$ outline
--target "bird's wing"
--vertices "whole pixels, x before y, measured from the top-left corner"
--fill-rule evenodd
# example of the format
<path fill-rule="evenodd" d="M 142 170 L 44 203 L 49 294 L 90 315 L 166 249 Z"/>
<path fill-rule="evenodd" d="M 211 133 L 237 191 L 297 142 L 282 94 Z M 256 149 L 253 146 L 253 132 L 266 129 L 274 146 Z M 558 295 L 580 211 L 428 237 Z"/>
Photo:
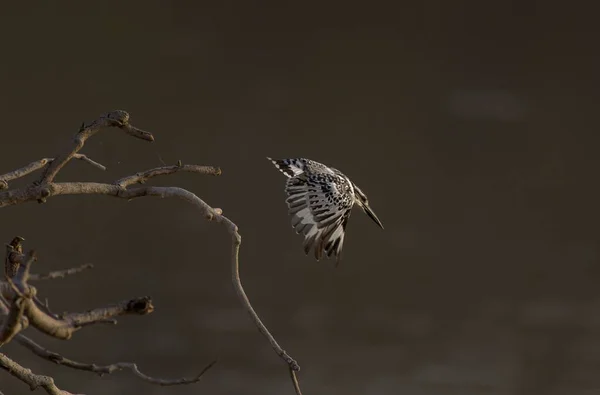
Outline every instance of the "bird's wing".
<path fill-rule="evenodd" d="M 321 163 L 309 159 L 303 158 L 279 159 L 273 159 L 267 156 L 267 159 L 273 163 L 277 169 L 278 169 L 289 178 L 312 172 L 316 172 L 324 174 L 333 175 L 335 174 L 334 170 Z"/>
<path fill-rule="evenodd" d="M 321 259 L 324 253 L 329 257 L 333 254 L 339 259 L 342 250 L 346 227 L 352 207 L 353 202 L 348 196 L 336 188 L 336 184 L 309 177 L 305 173 L 287 179 L 285 190 L 288 196 L 286 202 L 289 208 L 289 213 L 292 217 L 292 225 L 298 234 L 304 234 L 304 250 L 307 255 L 312 247 L 317 260 Z"/>
<path fill-rule="evenodd" d="M 273 159 L 267 156 L 267 159 L 271 161 L 281 172 L 289 178 L 290 177 L 298 176 L 304 172 L 305 163 L 299 159 Z"/>

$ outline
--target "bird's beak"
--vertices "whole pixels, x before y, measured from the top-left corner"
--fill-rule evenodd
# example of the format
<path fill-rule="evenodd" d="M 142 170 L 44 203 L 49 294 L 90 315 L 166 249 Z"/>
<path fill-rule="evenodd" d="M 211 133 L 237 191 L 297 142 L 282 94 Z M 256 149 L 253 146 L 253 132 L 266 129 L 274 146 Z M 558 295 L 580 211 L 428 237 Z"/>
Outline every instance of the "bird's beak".
<path fill-rule="evenodd" d="M 365 212 L 377 225 L 383 229 L 384 229 L 383 225 L 374 212 L 369 206 L 365 204 L 362 207 Z"/>

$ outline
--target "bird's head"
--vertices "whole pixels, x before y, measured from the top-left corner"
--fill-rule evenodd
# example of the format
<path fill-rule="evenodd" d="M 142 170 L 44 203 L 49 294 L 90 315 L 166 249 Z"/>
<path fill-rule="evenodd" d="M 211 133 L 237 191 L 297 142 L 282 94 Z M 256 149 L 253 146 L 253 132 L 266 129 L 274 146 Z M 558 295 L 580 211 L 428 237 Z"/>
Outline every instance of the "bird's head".
<path fill-rule="evenodd" d="M 356 202 L 364 211 L 379 227 L 384 228 L 381 222 L 376 215 L 369 205 L 368 199 L 366 195 L 356 184 L 353 184 Z"/>

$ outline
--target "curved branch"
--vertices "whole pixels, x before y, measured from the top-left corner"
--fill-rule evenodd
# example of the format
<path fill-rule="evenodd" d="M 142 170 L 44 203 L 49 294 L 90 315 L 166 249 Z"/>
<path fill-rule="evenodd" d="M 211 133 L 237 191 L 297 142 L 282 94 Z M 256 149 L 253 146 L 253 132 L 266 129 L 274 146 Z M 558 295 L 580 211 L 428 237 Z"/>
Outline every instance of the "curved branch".
<path fill-rule="evenodd" d="M 132 371 L 136 376 L 145 381 L 155 384 L 163 386 L 184 385 L 191 384 L 198 382 L 202 377 L 217 361 L 213 361 L 201 370 L 196 376 L 188 378 L 166 379 L 151 377 L 141 372 L 135 363 L 121 362 L 108 365 L 101 365 L 78 362 L 68 359 L 57 353 L 48 350 L 38 344 L 31 339 L 21 334 L 14 339 L 20 344 L 28 349 L 38 356 L 51 362 L 71 368 L 95 373 L 101 376 L 107 374 L 111 374 L 117 371 L 126 370 Z"/>
<path fill-rule="evenodd" d="M 274 350 L 289 366 L 292 371 L 299 371 L 300 367 L 294 359 L 285 352 L 268 330 L 266 326 L 262 322 L 258 315 L 253 308 L 242 286 L 239 271 L 239 250 L 241 243 L 241 237 L 237 231 L 237 226 L 225 217 L 221 217 L 225 223 L 226 222 L 232 236 L 232 241 L 233 245 L 232 252 L 232 281 L 235 289 L 245 308 L 252 318 L 259 330 L 268 340 Z"/>
<path fill-rule="evenodd" d="M 267 338 L 273 349 L 281 359 L 287 363 L 294 388 L 297 395 L 302 395 L 299 383 L 297 377 L 297 372 L 300 371 L 300 366 L 279 344 L 264 324 L 252 306 L 248 297 L 246 294 L 242 285 L 239 269 L 239 251 L 241 243 L 241 236 L 236 225 L 226 217 L 220 216 L 218 221 L 224 223 L 232 237 L 231 267 L 232 275 L 232 282 L 237 294 L 246 310 L 249 314 L 262 335 Z"/>

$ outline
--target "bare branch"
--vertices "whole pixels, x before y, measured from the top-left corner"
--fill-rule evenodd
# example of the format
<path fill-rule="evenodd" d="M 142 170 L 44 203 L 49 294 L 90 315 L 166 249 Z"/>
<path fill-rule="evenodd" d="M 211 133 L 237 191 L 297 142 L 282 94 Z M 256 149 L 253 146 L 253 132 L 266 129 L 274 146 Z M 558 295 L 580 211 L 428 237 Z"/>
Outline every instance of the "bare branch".
<path fill-rule="evenodd" d="M 302 395 L 301 389 L 299 383 L 297 376 L 297 372 L 290 366 L 289 370 L 291 377 L 292 382 L 296 393 L 296 395 Z"/>
<path fill-rule="evenodd" d="M 8 182 L 25 176 L 33 172 L 42 168 L 48 164 L 50 160 L 46 158 L 33 162 L 21 168 L 17 169 L 13 171 L 0 176 L 0 190 L 8 188 Z"/>
<path fill-rule="evenodd" d="M 154 308 L 150 297 L 142 297 L 124 301 L 108 307 L 93 309 L 83 313 L 72 313 L 59 316 L 51 313 L 47 306 L 38 301 L 36 297 L 37 290 L 28 284 L 28 278 L 31 263 L 36 259 L 33 250 L 25 264 L 20 265 L 16 274 L 11 278 L 7 277 L 8 285 L 0 283 L 2 296 L 8 300 L 10 312 L 0 328 L 0 345 L 11 339 L 23 325 L 17 326 L 22 321 L 22 317 L 26 317 L 29 323 L 39 330 L 53 337 L 64 339 L 70 339 L 74 332 L 85 326 L 98 323 L 114 322 L 113 317 L 128 314 L 146 315 L 152 312 Z"/>
<path fill-rule="evenodd" d="M 107 374 L 111 374 L 117 371 L 126 370 L 132 371 L 136 376 L 145 381 L 162 386 L 167 386 L 193 384 L 199 381 L 202 377 L 216 362 L 215 360 L 202 369 L 196 376 L 188 378 L 166 379 L 151 377 L 141 372 L 135 363 L 121 362 L 108 365 L 101 365 L 78 362 L 68 359 L 57 353 L 48 350 L 33 341 L 29 338 L 23 335 L 18 335 L 15 339 L 18 343 L 32 351 L 36 355 L 51 362 L 71 368 L 95 373 L 101 376 Z"/>
<path fill-rule="evenodd" d="M 251 317 L 261 333 L 266 337 L 274 350 L 287 364 L 292 373 L 292 378 L 296 388 L 297 382 L 295 372 L 300 371 L 300 366 L 277 342 L 260 319 L 258 315 L 253 308 L 242 286 L 239 270 L 239 250 L 241 243 L 241 237 L 235 224 L 225 217 L 220 216 L 221 221 L 224 222 L 232 236 L 232 281 L 235 289 L 243 305 Z"/>
<path fill-rule="evenodd" d="M 51 183 L 59 172 L 78 152 L 84 145 L 86 140 L 91 137 L 104 127 L 116 127 L 120 129 L 131 136 L 152 142 L 154 138 L 152 134 L 137 128 L 129 124 L 129 115 L 126 111 L 116 110 L 103 115 L 95 121 L 88 125 L 82 124 L 80 129 L 74 139 L 74 144 L 68 152 L 57 157 L 46 169 L 39 181 L 39 184 Z"/>
<path fill-rule="evenodd" d="M 52 158 L 44 158 L 37 161 L 31 163 L 21 168 L 3 175 L 0 175 L 0 190 L 9 188 L 8 182 L 25 176 L 46 166 L 55 160 Z M 99 169 L 105 171 L 106 167 L 99 163 L 91 159 L 85 155 L 77 153 L 73 155 L 74 159 L 82 160 Z"/>
<path fill-rule="evenodd" d="M 86 269 L 90 269 L 94 267 L 94 264 L 88 263 L 78 267 L 66 269 L 66 270 L 53 271 L 45 274 L 30 274 L 29 281 L 34 281 L 45 280 L 50 279 L 63 278 L 69 275 L 77 274 L 86 270 Z"/>
<path fill-rule="evenodd" d="M 151 169 L 131 176 L 125 177 L 115 182 L 115 184 L 123 188 L 127 188 L 127 187 L 138 183 L 141 184 L 145 183 L 149 179 L 161 175 L 166 175 L 178 172 L 191 172 L 217 176 L 221 174 L 221 169 L 210 166 L 188 165 L 183 165 L 180 163 L 173 166 L 168 166 Z"/>
<path fill-rule="evenodd" d="M 277 342 L 260 319 L 258 315 L 253 308 L 242 286 L 239 271 L 239 250 L 241 243 L 241 237 L 237 231 L 237 226 L 227 219 L 227 221 L 232 223 L 227 227 L 233 229 L 232 242 L 233 246 L 232 251 L 232 280 L 237 293 L 243 304 L 255 323 L 259 330 L 268 340 L 274 350 L 289 366 L 293 371 L 299 371 L 300 367 L 296 361 L 290 356 L 283 349 Z"/>
<path fill-rule="evenodd" d="M 8 181 L 16 180 L 18 178 L 24 177 L 30 173 L 43 168 L 53 161 L 55 160 L 52 158 L 43 158 L 27 165 L 21 168 L 2 175 L 0 175 L 0 190 L 4 189 L 8 189 Z M 103 165 L 89 158 L 83 154 L 74 154 L 72 159 L 78 159 L 88 163 L 93 166 L 101 170 L 106 170 L 106 166 Z"/>
<path fill-rule="evenodd" d="M 146 296 L 120 302 L 112 306 L 94 309 L 83 313 L 70 313 L 63 316 L 62 320 L 69 323 L 73 328 L 77 328 L 88 325 L 100 322 L 104 322 L 113 317 L 129 314 L 144 315 L 151 313 L 155 310 L 150 297 Z"/>
<path fill-rule="evenodd" d="M 36 375 L 31 370 L 23 367 L 3 354 L 0 353 L 0 367 L 15 377 L 29 385 L 30 389 L 32 391 L 40 387 L 44 389 L 49 395 L 76 395 L 63 390 L 61 390 L 54 384 L 54 380 L 50 376 Z"/>
<path fill-rule="evenodd" d="M 142 315 L 148 314 L 152 312 L 154 308 L 149 297 L 143 297 L 130 300 L 123 301 L 113 306 L 102 308 L 93 309 L 83 313 L 72 313 L 57 317 L 54 317 L 45 313 L 34 303 L 30 302 L 25 304 L 25 314 L 28 318 L 31 325 L 35 327 L 42 332 L 59 339 L 70 339 L 75 332 L 85 326 L 100 323 L 114 322 L 109 320 L 114 317 L 127 314 Z"/>
<path fill-rule="evenodd" d="M 128 200 L 145 196 L 165 197 L 177 197 L 195 206 L 205 218 L 221 223 L 226 227 L 232 238 L 231 267 L 233 285 L 244 307 L 261 333 L 265 336 L 276 353 L 287 363 L 296 394 L 301 394 L 296 374 L 301 368 L 298 364 L 276 341 L 253 308 L 242 286 L 239 271 L 239 251 L 241 239 L 237 226 L 230 220 L 222 215 L 222 209 L 213 208 L 191 192 L 177 187 L 129 187 L 135 184 L 142 184 L 149 179 L 157 176 L 171 174 L 181 171 L 217 175 L 221 173 L 220 169 L 208 166 L 186 165 L 166 166 L 152 169 L 122 178 L 112 184 L 88 182 L 73 182 L 55 183 L 54 180 L 59 171 L 73 158 L 87 159 L 78 153 L 87 139 L 96 133 L 103 127 L 118 127 L 129 135 L 149 141 L 154 141 L 154 136 L 128 124 L 129 116 L 125 111 L 114 111 L 105 115 L 88 125 L 83 124 L 74 139 L 74 144 L 69 151 L 50 162 L 39 181 L 28 187 L 0 192 L 0 208 L 36 200 L 43 203 L 49 197 L 64 195 L 103 195 L 116 197 Z M 82 314 L 70 314 L 60 317 L 43 310 L 43 306 L 34 298 L 22 299 L 25 306 L 23 314 L 38 329 L 52 336 L 65 339 L 69 339 L 74 331 L 87 324 L 106 321 L 114 316 L 131 313 L 144 314 L 152 311 L 151 301 L 136 300 L 124 302 L 110 308 L 92 310 Z M 153 379 L 141 373 L 135 364 L 124 363 L 111 365 L 121 369 L 129 369 L 145 380 L 161 385 L 171 385 L 187 383 L 186 378 L 176 382 L 168 380 Z M 9 299 L 14 298 L 17 290 L 0 283 L 0 291 Z M 35 297 L 35 288 L 28 286 L 21 289 L 32 290 Z M 96 365 L 79 364 L 79 367 Z M 65 359 L 61 357 L 64 364 Z"/>
<path fill-rule="evenodd" d="M 0 208 L 27 202 L 43 199 L 54 196 L 65 195 L 85 195 L 89 194 L 113 196 L 130 200 L 134 198 L 146 196 L 167 197 L 179 197 L 191 202 L 195 202 L 208 219 L 214 218 L 216 211 L 209 206 L 190 192 L 184 189 L 176 187 L 141 187 L 130 189 L 123 189 L 117 185 L 97 183 L 75 183 L 53 183 L 45 185 L 38 185 L 33 187 L 10 190 L 0 193 Z"/>
<path fill-rule="evenodd" d="M 100 170 L 105 171 L 106 167 L 103 165 L 91 159 L 85 155 L 83 154 L 74 154 L 73 157 L 75 159 L 81 160 L 99 169 Z"/>

